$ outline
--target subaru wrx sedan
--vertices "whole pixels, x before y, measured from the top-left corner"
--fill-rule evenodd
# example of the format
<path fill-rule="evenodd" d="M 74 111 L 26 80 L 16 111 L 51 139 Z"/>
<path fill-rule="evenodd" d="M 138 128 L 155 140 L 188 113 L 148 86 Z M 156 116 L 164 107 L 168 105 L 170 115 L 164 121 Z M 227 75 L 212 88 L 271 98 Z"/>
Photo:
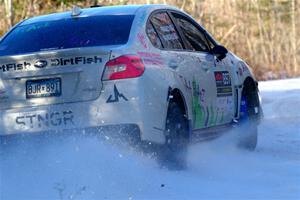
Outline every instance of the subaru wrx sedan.
<path fill-rule="evenodd" d="M 242 130 L 240 144 L 244 147 L 253 150 L 257 142 L 257 127 L 261 113 L 257 83 L 250 69 L 246 63 L 217 42 L 206 30 L 187 14 L 176 8 L 165 5 L 136 5 L 132 6 L 117 6 L 80 9 L 76 7 L 70 12 L 58 13 L 30 18 L 19 23 L 2 38 L 0 45 L 0 135 L 29 134 L 51 131 L 97 127 L 116 127 L 121 130 L 131 131 L 139 140 L 163 145 L 172 153 L 186 148 L 189 141 L 193 138 L 207 139 L 215 137 L 219 133 L 235 125 L 247 124 L 247 128 Z"/>

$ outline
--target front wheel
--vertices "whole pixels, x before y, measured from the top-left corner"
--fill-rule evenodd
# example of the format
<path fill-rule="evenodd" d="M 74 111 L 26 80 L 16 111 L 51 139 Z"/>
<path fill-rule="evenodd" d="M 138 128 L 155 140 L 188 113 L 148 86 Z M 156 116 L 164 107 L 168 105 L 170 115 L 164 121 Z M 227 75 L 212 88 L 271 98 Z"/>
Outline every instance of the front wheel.
<path fill-rule="evenodd" d="M 186 168 L 187 150 L 188 146 L 189 130 L 188 121 L 186 117 L 184 112 L 176 102 L 171 101 L 169 104 L 166 122 L 165 134 L 166 136 L 166 141 L 159 151 L 158 158 L 161 164 L 169 169 L 181 170 Z"/>
<path fill-rule="evenodd" d="M 242 94 L 242 97 L 240 111 L 240 122 L 239 131 L 238 138 L 239 136 L 238 143 L 238 147 L 251 151 L 254 151 L 257 145 L 258 139 L 258 119 L 260 114 L 259 103 L 259 102 L 255 100 L 259 98 L 257 92 L 253 94 L 248 92 L 250 91 L 244 90 Z"/>

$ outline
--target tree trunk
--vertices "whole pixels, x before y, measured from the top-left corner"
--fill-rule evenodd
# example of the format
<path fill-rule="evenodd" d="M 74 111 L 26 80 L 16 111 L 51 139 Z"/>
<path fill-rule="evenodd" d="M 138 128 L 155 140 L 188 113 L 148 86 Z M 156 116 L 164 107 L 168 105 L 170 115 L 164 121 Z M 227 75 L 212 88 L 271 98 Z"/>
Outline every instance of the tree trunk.
<path fill-rule="evenodd" d="M 292 32 L 292 38 L 291 40 L 293 53 L 292 57 L 293 61 L 293 71 L 294 75 L 296 75 L 298 71 L 297 66 L 298 68 L 297 63 L 297 49 L 296 45 L 297 41 L 296 36 L 296 25 L 295 14 L 296 10 L 294 9 L 296 9 L 295 4 L 295 0 L 292 0 L 291 3 L 291 16 Z"/>
<path fill-rule="evenodd" d="M 9 28 L 11 28 L 14 24 L 14 17 L 13 8 L 13 4 L 12 0 L 4 0 L 5 9 L 7 21 Z"/>

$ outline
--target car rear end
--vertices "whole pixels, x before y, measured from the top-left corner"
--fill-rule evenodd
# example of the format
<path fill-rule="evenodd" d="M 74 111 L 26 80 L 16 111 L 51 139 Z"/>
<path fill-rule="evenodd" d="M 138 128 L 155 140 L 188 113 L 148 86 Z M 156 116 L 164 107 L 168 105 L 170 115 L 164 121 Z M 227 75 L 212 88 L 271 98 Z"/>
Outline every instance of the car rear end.
<path fill-rule="evenodd" d="M 83 17 L 73 17 L 68 13 L 62 16 L 62 14 L 54 15 L 51 20 L 44 18 L 24 22 L 17 26 L 2 39 L 0 46 L 0 135 L 8 135 L 22 133 L 29 133 L 49 131 L 59 131 L 67 129 L 97 127 L 123 126 L 133 125 L 143 130 L 142 110 L 143 102 L 139 96 L 143 88 L 139 78 L 144 72 L 144 64 L 138 56 L 127 54 L 121 55 L 116 58 L 112 56 L 112 52 L 116 52 L 127 44 L 134 18 L 134 14 L 102 15 L 96 15 L 88 16 L 83 13 Z"/>

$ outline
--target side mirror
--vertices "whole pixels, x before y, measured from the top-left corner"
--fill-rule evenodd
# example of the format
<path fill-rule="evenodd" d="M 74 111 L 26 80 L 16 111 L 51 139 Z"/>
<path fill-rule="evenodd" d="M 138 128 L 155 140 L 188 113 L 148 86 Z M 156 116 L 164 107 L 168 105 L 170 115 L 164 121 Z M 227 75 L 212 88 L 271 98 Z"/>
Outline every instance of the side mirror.
<path fill-rule="evenodd" d="M 217 57 L 217 59 L 221 60 L 225 58 L 227 53 L 228 53 L 228 51 L 225 47 L 220 45 L 216 45 L 211 51 L 211 53 Z"/>

